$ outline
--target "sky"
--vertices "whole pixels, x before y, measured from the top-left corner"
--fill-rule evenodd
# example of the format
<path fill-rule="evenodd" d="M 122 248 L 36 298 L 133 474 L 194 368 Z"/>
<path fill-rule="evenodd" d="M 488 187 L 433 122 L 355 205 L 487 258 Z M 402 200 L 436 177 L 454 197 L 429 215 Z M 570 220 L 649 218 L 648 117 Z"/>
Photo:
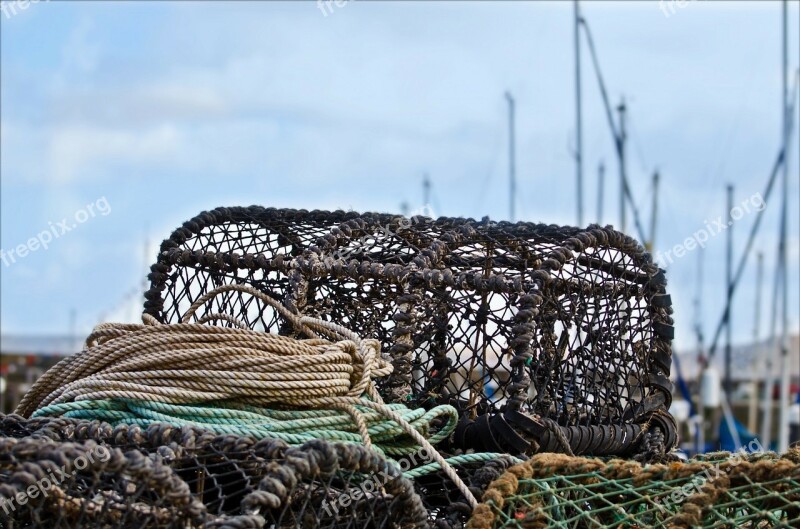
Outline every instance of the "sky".
<path fill-rule="evenodd" d="M 517 216 L 522 220 L 575 225 L 576 221 L 574 63 L 572 2 L 371 2 L 358 0 L 337 4 L 262 2 L 40 2 L 26 6 L 7 1 L 0 17 L 0 247 L 7 253 L 0 265 L 0 329 L 3 333 L 53 334 L 88 330 L 102 319 L 137 319 L 147 267 L 155 261 L 157 244 L 176 227 L 206 208 L 240 205 L 398 212 L 404 200 L 412 210 L 423 207 L 422 179 L 428 173 L 432 182 L 431 210 L 437 215 L 508 218 L 508 146 L 506 90 L 516 98 Z M 628 170 L 633 196 L 648 227 L 652 197 L 651 175 L 657 168 L 661 176 L 655 249 L 664 253 L 725 214 L 725 185 L 735 184 L 735 204 L 754 206 L 733 224 L 735 255 L 740 255 L 781 142 L 780 2 L 665 2 L 582 2 L 613 105 L 625 98 L 628 109 Z M 585 221 L 618 224 L 619 170 L 586 41 L 582 41 Z M 675 311 L 677 349 L 692 347 L 698 249 L 665 263 Z M 702 322 L 708 336 L 723 312 L 725 232 L 705 241 Z M 800 249 L 798 207 L 800 165 L 795 135 L 790 167 L 789 310 L 793 330 L 799 327 Z M 760 336 L 768 332 L 781 200 L 773 196 L 766 204 L 757 251 L 764 251 L 765 275 Z M 738 292 L 733 317 L 734 343 L 751 340 L 755 305 L 755 270 L 751 259 Z M 790 69 L 798 68 L 800 2 L 790 2 Z M 11 261 L 8 252 L 48 229 L 52 240 Z M 598 219 L 598 166 L 606 166 L 602 219 Z M 630 216 L 626 231 L 635 236 Z"/>

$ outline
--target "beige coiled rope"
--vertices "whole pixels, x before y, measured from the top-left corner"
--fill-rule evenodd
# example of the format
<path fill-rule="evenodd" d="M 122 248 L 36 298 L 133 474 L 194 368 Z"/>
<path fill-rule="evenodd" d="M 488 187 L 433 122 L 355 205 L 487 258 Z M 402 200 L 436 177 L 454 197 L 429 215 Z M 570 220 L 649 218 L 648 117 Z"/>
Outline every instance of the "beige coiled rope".
<path fill-rule="evenodd" d="M 246 285 L 225 285 L 211 291 L 197 300 L 184 315 L 185 320 L 216 295 L 233 290 L 252 295 L 271 306 L 298 330 L 311 338 L 303 340 L 250 330 L 234 318 L 223 314 L 209 314 L 195 323 L 161 324 L 148 315 L 143 316 L 144 324 L 101 324 L 94 329 L 81 353 L 63 360 L 43 375 L 21 401 L 16 412 L 27 417 L 40 408 L 68 402 L 107 399 L 132 399 L 169 404 L 236 403 L 258 406 L 277 405 L 318 409 L 341 409 L 351 416 L 365 445 L 372 445 L 366 422 L 356 406 L 370 408 L 395 422 L 439 464 L 474 508 L 478 502 L 457 474 L 424 436 L 396 412 L 385 405 L 375 389 L 372 378 L 388 375 L 393 368 L 380 355 L 379 341 L 360 338 L 350 330 L 330 322 L 293 314 L 277 301 L 260 291 Z M 228 321 L 236 327 L 221 327 L 204 324 L 216 320 Z M 336 340 L 321 339 L 320 334 Z"/>

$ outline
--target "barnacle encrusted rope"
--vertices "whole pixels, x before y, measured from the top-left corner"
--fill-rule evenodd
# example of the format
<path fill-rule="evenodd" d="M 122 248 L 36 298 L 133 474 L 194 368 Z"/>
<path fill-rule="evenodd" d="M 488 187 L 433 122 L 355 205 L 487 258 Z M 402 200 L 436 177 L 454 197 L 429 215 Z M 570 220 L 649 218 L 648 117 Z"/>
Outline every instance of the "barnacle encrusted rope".
<path fill-rule="evenodd" d="M 389 374 L 392 368 L 380 355 L 378 341 L 362 339 L 347 329 L 329 322 L 293 314 L 275 300 L 254 288 L 242 285 L 226 285 L 206 293 L 193 304 L 179 324 L 165 325 L 146 315 L 143 324 L 100 324 L 88 338 L 83 351 L 60 362 L 41 377 L 20 403 L 16 413 L 27 415 L 86 408 L 85 401 L 121 400 L 145 403 L 145 408 L 161 405 L 249 406 L 254 407 L 281 406 L 315 410 L 338 409 L 348 413 L 366 447 L 373 446 L 367 421 L 376 418 L 365 414 L 358 408 L 371 410 L 392 421 L 419 446 L 425 449 L 473 506 L 478 504 L 471 492 L 444 458 L 417 428 L 427 432 L 429 424 L 410 424 L 398 410 L 384 404 L 374 387 L 372 379 Z M 197 310 L 215 296 L 231 290 L 245 292 L 268 304 L 310 339 L 302 340 L 241 328 L 235 319 L 223 314 L 209 314 L 196 323 L 185 323 Z M 456 411 L 442 406 L 435 414 L 450 415 L 449 427 L 455 427 Z M 203 324 L 213 320 L 226 320 L 236 327 L 221 327 Z M 237 422 L 235 417 L 223 418 L 222 424 Z M 321 333 L 337 341 L 320 338 Z"/>

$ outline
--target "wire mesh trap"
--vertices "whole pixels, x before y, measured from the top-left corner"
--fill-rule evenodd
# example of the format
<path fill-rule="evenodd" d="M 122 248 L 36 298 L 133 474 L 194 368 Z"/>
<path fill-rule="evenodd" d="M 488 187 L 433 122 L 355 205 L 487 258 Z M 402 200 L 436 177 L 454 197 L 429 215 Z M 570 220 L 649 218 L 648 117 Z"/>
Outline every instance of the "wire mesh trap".
<path fill-rule="evenodd" d="M 260 528 L 265 527 L 310 528 L 428 528 L 428 514 L 411 481 L 375 452 L 359 445 L 314 441 L 295 449 L 278 440 L 238 436 L 219 436 L 196 428 L 155 425 L 145 430 L 133 425 L 112 427 L 102 422 L 59 418 L 25 420 L 17 416 L 1 416 L 0 435 L 0 520 L 4 527 L 107 528 L 152 527 Z"/>
<path fill-rule="evenodd" d="M 394 367 L 394 374 L 377 384 L 385 400 L 426 407 L 447 403 L 458 408 L 464 422 L 454 441 L 455 447 L 514 453 L 557 451 L 599 455 L 638 455 L 649 459 L 665 453 L 676 443 L 675 425 L 670 416 L 671 308 L 663 274 L 636 241 L 608 227 L 571 228 L 539 224 L 480 221 L 334 212 L 311 212 L 252 208 L 220 208 L 192 219 L 165 241 L 152 272 L 145 311 L 163 322 L 177 322 L 188 305 L 210 289 L 229 282 L 254 286 L 299 312 L 334 321 L 381 342 Z M 194 315 L 226 311 L 254 328 L 289 333 L 266 306 L 237 292 Z"/>
<path fill-rule="evenodd" d="M 794 448 L 782 456 L 771 453 L 743 454 L 717 453 L 686 462 L 643 466 L 633 461 L 574 458 L 559 454 L 540 454 L 511 469 L 489 486 L 482 503 L 475 510 L 467 525 L 468 529 L 568 527 L 574 529 L 605 528 L 632 529 L 747 528 L 756 529 L 800 527 L 800 448 Z"/>

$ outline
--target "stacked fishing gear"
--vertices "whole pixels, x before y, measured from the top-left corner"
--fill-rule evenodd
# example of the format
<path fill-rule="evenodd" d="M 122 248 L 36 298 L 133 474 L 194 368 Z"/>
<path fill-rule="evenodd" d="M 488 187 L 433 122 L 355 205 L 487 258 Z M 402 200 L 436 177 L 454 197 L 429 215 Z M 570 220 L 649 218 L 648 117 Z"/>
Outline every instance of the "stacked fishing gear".
<path fill-rule="evenodd" d="M 540 452 L 624 457 L 643 462 L 664 461 L 677 441 L 675 424 L 670 415 L 671 308 L 663 274 L 635 241 L 609 227 L 567 228 L 537 224 L 260 208 L 219 208 L 191 219 L 164 241 L 150 275 L 142 325 L 102 324 L 88 337 L 84 351 L 59 363 L 33 386 L 14 415 L 0 420 L 0 440 L 9 456 L 0 462 L 0 498 L 14 508 L 0 517 L 8 526 L 99 527 L 463 527 L 489 484 L 510 467 Z M 108 452 L 107 460 L 69 469 L 100 448 Z M 67 468 L 56 484 L 48 472 Z"/>

